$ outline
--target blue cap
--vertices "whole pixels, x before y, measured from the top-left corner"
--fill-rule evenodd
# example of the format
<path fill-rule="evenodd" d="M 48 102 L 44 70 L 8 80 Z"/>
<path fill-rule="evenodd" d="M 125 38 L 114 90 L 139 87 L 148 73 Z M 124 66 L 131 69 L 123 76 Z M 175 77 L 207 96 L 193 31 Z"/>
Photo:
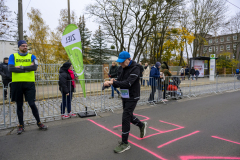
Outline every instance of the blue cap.
<path fill-rule="evenodd" d="M 23 44 L 27 44 L 26 41 L 22 40 L 19 40 L 18 45 L 18 47 L 22 45 Z"/>
<path fill-rule="evenodd" d="M 130 54 L 126 51 L 122 51 L 119 55 L 117 60 L 116 61 L 116 62 L 123 63 L 126 59 L 130 58 Z"/>

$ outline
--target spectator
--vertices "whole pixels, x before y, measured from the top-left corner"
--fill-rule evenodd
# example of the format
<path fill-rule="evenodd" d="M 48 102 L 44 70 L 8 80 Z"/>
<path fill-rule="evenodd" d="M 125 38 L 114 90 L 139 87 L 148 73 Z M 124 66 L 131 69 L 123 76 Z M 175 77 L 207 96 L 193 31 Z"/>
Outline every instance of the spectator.
<path fill-rule="evenodd" d="M 108 74 L 110 78 L 112 78 L 116 79 L 118 74 L 118 69 L 119 69 L 116 62 L 112 62 L 112 66 L 110 67 L 109 74 Z M 111 85 L 112 92 L 111 97 L 108 98 L 110 99 L 114 98 L 114 90 L 117 92 L 118 96 L 118 98 L 121 98 L 120 92 L 115 88 Z"/>
<path fill-rule="evenodd" d="M 159 70 L 161 66 L 161 63 L 160 62 L 156 62 L 155 66 L 151 67 L 150 75 L 149 79 L 151 87 L 151 91 L 150 96 L 148 100 L 150 103 L 154 102 L 154 95 L 159 84 L 157 83 L 161 81 L 157 81 L 161 78 L 163 77 L 160 76 L 160 72 Z"/>
<path fill-rule="evenodd" d="M 162 78 L 158 79 L 158 88 L 157 86 L 158 94 L 158 100 L 156 101 L 160 102 L 164 100 L 163 99 L 162 91 L 165 78 L 164 73 L 162 72 L 160 72 L 160 77 Z"/>
<path fill-rule="evenodd" d="M 236 72 L 236 74 L 239 74 L 239 69 L 237 67 Z"/>
<path fill-rule="evenodd" d="M 9 71 L 8 66 L 8 62 L 9 58 L 7 57 L 6 56 L 3 60 L 3 63 L 0 64 L 0 74 L 2 77 L 2 79 L 4 87 L 4 99 L 7 100 L 7 91 L 8 85 L 10 82 L 10 87 L 11 85 L 10 81 L 11 83 L 12 81 L 12 73 Z M 11 89 L 10 91 L 10 98 L 11 96 Z"/>
<path fill-rule="evenodd" d="M 191 77 L 192 75 L 192 81 L 194 79 L 195 71 L 195 70 L 193 66 L 192 69 L 190 71 Z"/>
<path fill-rule="evenodd" d="M 161 70 L 163 73 L 165 77 L 164 86 L 164 87 L 163 101 L 168 101 L 166 98 L 166 90 L 167 90 L 170 78 L 172 75 L 169 70 L 169 68 L 166 62 L 163 62 L 162 67 L 161 65 Z"/>
<path fill-rule="evenodd" d="M 184 79 L 184 67 L 183 65 L 180 71 L 182 79 L 183 81 Z"/>
<path fill-rule="evenodd" d="M 188 77 L 188 81 L 190 79 L 189 70 L 188 66 L 186 66 L 185 71 L 185 77 L 186 75 Z"/>
<path fill-rule="evenodd" d="M 143 73 L 144 69 L 141 62 L 139 63 L 140 65 L 140 80 L 142 86 L 143 84 Z"/>
<path fill-rule="evenodd" d="M 72 70 L 72 64 L 69 62 L 67 62 L 63 64 L 64 65 L 60 68 L 59 75 L 59 90 L 61 91 L 62 95 L 61 112 L 61 118 L 64 119 L 72 117 L 76 117 L 76 114 L 72 113 L 71 110 L 71 106 L 72 96 L 74 91 L 75 85 L 75 78 L 74 74 Z M 68 114 L 65 114 L 65 108 L 67 105 L 67 110 Z"/>
<path fill-rule="evenodd" d="M 197 80 L 199 75 L 199 71 L 200 70 L 196 69 L 195 74 L 196 78 L 196 82 Z"/>
<path fill-rule="evenodd" d="M 149 63 L 145 63 L 145 65 L 143 75 L 143 86 L 145 86 L 145 80 L 147 84 L 148 87 L 149 85 L 149 80 L 150 70 L 148 64 Z"/>

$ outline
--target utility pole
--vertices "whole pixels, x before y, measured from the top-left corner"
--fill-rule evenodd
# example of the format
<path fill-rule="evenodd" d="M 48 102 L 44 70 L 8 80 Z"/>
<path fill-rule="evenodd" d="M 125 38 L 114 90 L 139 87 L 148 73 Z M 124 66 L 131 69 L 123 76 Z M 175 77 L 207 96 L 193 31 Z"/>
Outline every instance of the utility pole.
<path fill-rule="evenodd" d="M 23 40 L 23 20 L 22 5 L 22 0 L 18 0 L 18 32 L 19 40 Z"/>
<path fill-rule="evenodd" d="M 70 0 L 68 0 L 68 24 L 70 24 L 71 23 L 70 18 Z"/>

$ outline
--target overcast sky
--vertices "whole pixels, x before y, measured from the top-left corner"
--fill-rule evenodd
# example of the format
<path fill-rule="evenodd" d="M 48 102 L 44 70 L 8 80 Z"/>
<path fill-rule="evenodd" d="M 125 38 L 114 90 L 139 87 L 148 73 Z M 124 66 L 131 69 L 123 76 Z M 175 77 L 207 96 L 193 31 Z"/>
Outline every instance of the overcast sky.
<path fill-rule="evenodd" d="M 29 21 L 27 14 L 27 12 L 30 12 L 31 8 L 35 8 L 39 9 L 42 14 L 42 17 L 46 23 L 53 31 L 58 25 L 58 20 L 60 17 L 60 10 L 62 9 L 66 9 L 68 4 L 68 0 L 22 0 L 23 2 L 22 11 L 23 9 L 23 26 L 24 30 L 28 31 Z M 84 13 L 85 15 L 85 9 L 88 4 L 93 3 L 93 0 L 70 0 L 70 10 L 75 12 L 77 17 L 77 22 L 81 14 L 81 17 Z M 6 4 L 9 8 L 10 11 L 14 11 L 17 12 L 18 10 L 18 0 L 7 0 Z M 98 28 L 98 24 L 97 24 L 93 22 L 95 20 L 91 19 L 86 19 L 87 27 L 89 30 L 94 31 Z"/>
<path fill-rule="evenodd" d="M 46 23 L 53 31 L 58 25 L 58 20 L 60 16 L 60 10 L 63 9 L 67 8 L 67 4 L 68 0 L 22 0 L 23 2 L 23 24 L 24 30 L 28 31 L 29 22 L 27 15 L 27 12 L 30 12 L 31 7 L 39 9 L 42 14 L 42 17 Z M 94 2 L 94 0 L 70 0 L 70 7 L 71 11 L 75 11 L 78 19 L 80 15 L 86 14 L 85 13 L 85 9 L 87 5 Z M 226 14 L 229 16 L 235 15 L 238 12 L 240 12 L 240 5 L 240 0 L 228 0 L 227 4 L 229 7 L 229 12 Z M 94 33 L 97 28 L 98 30 L 98 24 L 94 23 L 94 19 L 92 18 L 86 20 L 86 27 Z M 7 0 L 6 4 L 9 8 L 10 11 L 14 11 L 17 12 L 18 8 L 18 0 Z M 236 7 L 229 3 L 232 3 L 237 6 L 239 7 L 239 8 Z M 28 32 L 26 33 L 29 34 Z"/>

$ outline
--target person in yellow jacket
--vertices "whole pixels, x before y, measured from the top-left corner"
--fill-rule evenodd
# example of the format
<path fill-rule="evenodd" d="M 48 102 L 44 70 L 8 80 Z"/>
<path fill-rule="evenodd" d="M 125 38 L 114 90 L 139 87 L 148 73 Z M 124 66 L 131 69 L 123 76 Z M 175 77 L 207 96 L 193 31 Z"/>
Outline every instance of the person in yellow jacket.
<path fill-rule="evenodd" d="M 47 126 L 40 122 L 40 118 L 39 115 L 38 110 L 35 104 L 35 96 L 36 92 L 35 85 L 35 76 L 34 71 L 36 71 L 38 66 L 38 64 L 36 56 L 32 55 L 33 54 L 28 53 L 27 45 L 26 41 L 22 40 L 21 39 L 18 43 L 18 47 L 19 49 L 18 53 L 11 54 L 9 58 L 8 67 L 9 67 L 9 71 L 12 72 L 12 89 L 11 87 L 12 92 L 11 95 L 12 101 L 15 101 L 17 105 L 17 112 L 19 123 L 18 127 L 17 134 L 21 134 L 24 130 L 23 113 L 23 101 L 24 103 L 23 94 L 25 97 L 25 101 L 27 101 L 37 122 L 39 129 L 43 130 L 47 130 Z"/>

